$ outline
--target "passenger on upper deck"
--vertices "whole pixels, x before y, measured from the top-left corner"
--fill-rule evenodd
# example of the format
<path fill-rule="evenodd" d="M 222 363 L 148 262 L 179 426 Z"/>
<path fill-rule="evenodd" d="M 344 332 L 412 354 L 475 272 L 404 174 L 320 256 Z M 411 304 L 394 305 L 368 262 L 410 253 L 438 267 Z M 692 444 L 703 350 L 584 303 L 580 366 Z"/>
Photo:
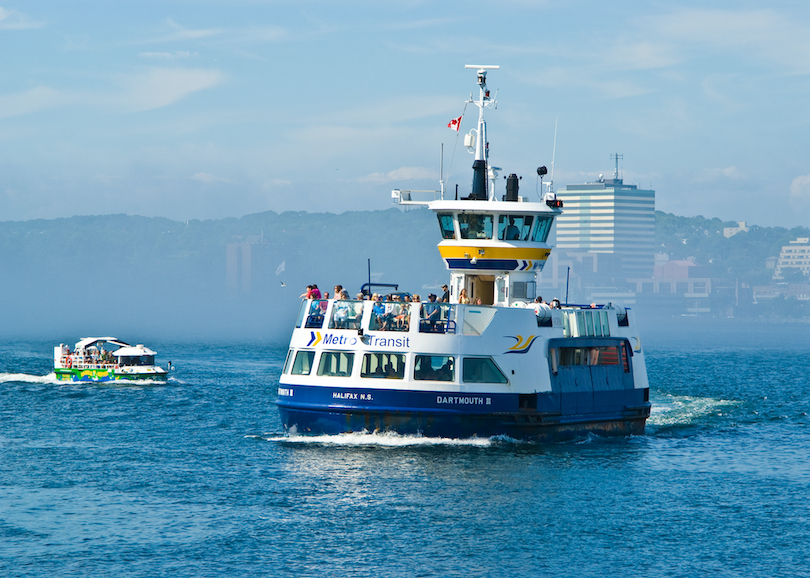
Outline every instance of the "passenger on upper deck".
<path fill-rule="evenodd" d="M 449 302 L 449 297 L 450 295 L 449 290 L 447 285 L 446 284 L 441 287 L 444 292 L 442 298 L 441 297 L 441 302 Z"/>
<path fill-rule="evenodd" d="M 440 317 L 440 307 L 436 301 L 436 294 L 429 294 L 428 297 L 429 301 L 422 305 L 422 318 L 426 321 L 430 328 L 430 331 L 434 331 L 436 324 Z"/>
<path fill-rule="evenodd" d="M 548 304 L 543 301 L 542 296 L 538 296 L 535 300 L 534 304 L 534 308 L 536 315 L 539 315 L 540 310 L 544 308 L 548 308 L 549 306 Z"/>
<path fill-rule="evenodd" d="M 335 306 L 335 320 L 336 328 L 345 329 L 347 324 L 349 309 L 348 303 L 344 302 L 349 298 L 345 291 L 340 296 L 340 301 L 337 302 Z"/>
<path fill-rule="evenodd" d="M 462 288 L 460 293 L 459 296 L 459 303 L 462 304 L 469 304 L 469 298 L 468 298 L 466 289 Z"/>
<path fill-rule="evenodd" d="M 375 293 L 371 296 L 374 303 L 372 308 L 372 312 L 373 320 L 375 321 L 377 328 L 382 328 L 384 324 L 385 307 L 382 301 L 382 296 Z"/>

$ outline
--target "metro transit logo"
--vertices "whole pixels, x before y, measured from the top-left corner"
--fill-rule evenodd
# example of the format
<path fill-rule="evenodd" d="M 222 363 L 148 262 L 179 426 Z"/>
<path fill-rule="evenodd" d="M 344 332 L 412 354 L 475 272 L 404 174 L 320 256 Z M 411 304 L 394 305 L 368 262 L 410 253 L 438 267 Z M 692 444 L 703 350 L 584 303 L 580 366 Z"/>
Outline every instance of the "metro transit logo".
<path fill-rule="evenodd" d="M 538 336 L 535 335 L 529 336 L 524 339 L 520 334 L 516 336 L 503 336 L 508 338 L 515 339 L 516 343 L 505 352 L 505 354 L 515 353 L 520 354 L 524 354 L 528 352 L 536 340 Z"/>
<path fill-rule="evenodd" d="M 321 332 L 312 331 L 311 334 L 311 338 L 308 344 L 307 343 L 307 347 L 311 347 L 316 345 L 321 341 L 322 337 L 320 333 Z"/>

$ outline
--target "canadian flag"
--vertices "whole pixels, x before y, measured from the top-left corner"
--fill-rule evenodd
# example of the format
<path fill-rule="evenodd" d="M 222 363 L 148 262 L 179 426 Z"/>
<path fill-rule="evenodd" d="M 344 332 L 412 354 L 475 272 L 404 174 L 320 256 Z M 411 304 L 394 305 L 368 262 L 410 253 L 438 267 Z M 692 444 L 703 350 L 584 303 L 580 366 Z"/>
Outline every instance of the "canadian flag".
<path fill-rule="evenodd" d="M 453 119 L 449 122 L 447 126 L 457 132 L 459 131 L 461 122 L 463 115 L 457 118 Z"/>

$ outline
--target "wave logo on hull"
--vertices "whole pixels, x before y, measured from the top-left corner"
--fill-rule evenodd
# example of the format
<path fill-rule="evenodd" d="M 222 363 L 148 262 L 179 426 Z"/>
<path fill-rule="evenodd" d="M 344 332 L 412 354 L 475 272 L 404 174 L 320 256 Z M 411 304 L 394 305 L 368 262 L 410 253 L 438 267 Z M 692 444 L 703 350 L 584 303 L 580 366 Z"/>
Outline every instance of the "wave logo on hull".
<path fill-rule="evenodd" d="M 507 354 L 513 353 L 524 354 L 528 352 L 536 340 L 538 336 L 534 335 L 524 338 L 520 335 L 515 336 L 504 336 L 516 340 L 516 343 L 505 352 Z"/>
<path fill-rule="evenodd" d="M 311 338 L 308 344 L 307 343 L 307 347 L 311 347 L 316 345 L 321 341 L 322 337 L 320 333 L 321 332 L 312 331 L 311 334 Z"/>

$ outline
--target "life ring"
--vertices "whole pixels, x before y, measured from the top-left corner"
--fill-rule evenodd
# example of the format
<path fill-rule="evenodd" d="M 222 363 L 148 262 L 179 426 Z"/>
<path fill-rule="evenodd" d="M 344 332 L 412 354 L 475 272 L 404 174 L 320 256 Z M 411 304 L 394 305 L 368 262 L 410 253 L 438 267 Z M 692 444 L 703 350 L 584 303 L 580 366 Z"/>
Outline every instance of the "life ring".
<path fill-rule="evenodd" d="M 71 368 L 72 366 L 72 357 L 68 356 L 66 360 L 66 366 L 67 368 Z"/>

